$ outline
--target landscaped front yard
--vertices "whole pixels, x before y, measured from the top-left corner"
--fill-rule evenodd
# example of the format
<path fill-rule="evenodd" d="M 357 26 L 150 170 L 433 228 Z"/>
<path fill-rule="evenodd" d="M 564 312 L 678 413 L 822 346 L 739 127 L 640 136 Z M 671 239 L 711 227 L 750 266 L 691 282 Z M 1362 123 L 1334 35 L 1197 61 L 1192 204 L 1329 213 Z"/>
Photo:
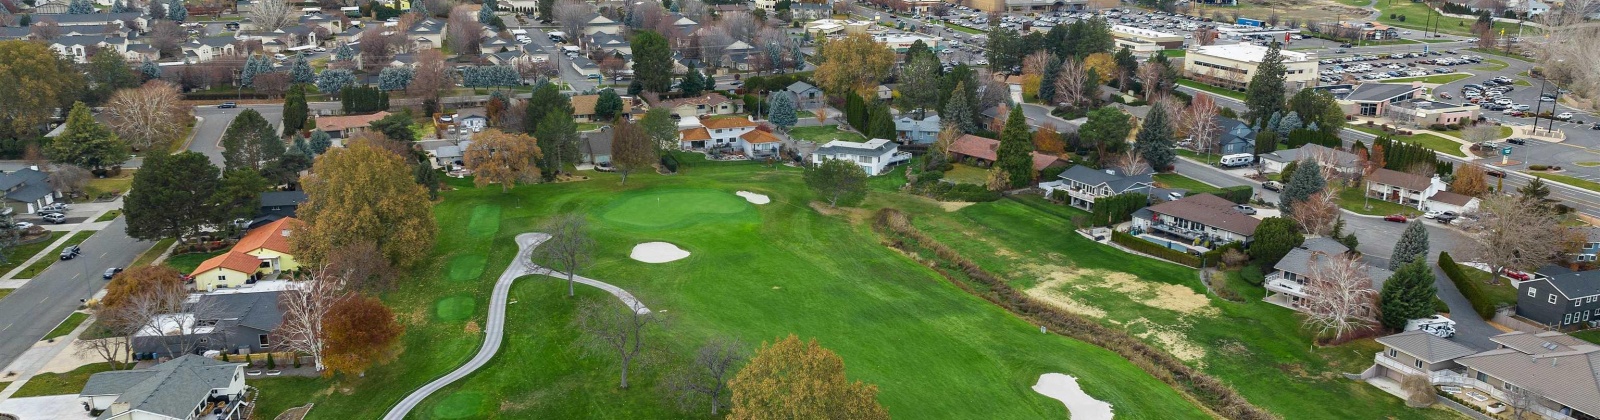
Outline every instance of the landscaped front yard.
<path fill-rule="evenodd" d="M 841 130 L 836 124 L 821 126 L 814 126 L 792 127 L 789 132 L 789 136 L 797 140 L 801 140 L 810 141 L 821 145 L 833 140 L 840 140 L 858 142 L 863 142 L 867 140 L 860 134 L 850 131 Z"/>
<path fill-rule="evenodd" d="M 1423 213 L 1415 208 L 1373 198 L 1367 198 L 1363 195 L 1364 191 L 1363 186 L 1341 188 L 1339 192 L 1339 203 L 1341 208 L 1360 214 L 1378 216 L 1385 216 L 1395 214 L 1403 214 L 1409 217 L 1419 217 Z"/>
<path fill-rule="evenodd" d="M 963 164 L 954 164 L 952 169 L 944 173 L 943 179 L 951 182 L 978 185 L 987 185 L 989 174 L 989 169 Z"/>
<path fill-rule="evenodd" d="M 1179 79 L 1176 83 L 1179 85 L 1235 99 L 1243 101 L 1244 97 L 1243 93 L 1186 79 Z"/>
<path fill-rule="evenodd" d="M 1214 193 L 1221 192 L 1221 188 L 1216 187 L 1182 175 L 1174 173 L 1154 174 L 1154 180 L 1157 187 L 1172 189 L 1181 189 L 1196 193 Z"/>
<path fill-rule="evenodd" d="M 1354 125 L 1350 128 L 1377 136 L 1388 136 L 1397 141 L 1408 143 L 1417 144 L 1435 151 L 1461 157 L 1467 157 L 1465 153 L 1461 151 L 1462 143 L 1432 134 L 1424 133 L 1407 136 L 1394 135 L 1385 133 L 1381 128 L 1374 126 L 1370 127 L 1365 125 Z"/>

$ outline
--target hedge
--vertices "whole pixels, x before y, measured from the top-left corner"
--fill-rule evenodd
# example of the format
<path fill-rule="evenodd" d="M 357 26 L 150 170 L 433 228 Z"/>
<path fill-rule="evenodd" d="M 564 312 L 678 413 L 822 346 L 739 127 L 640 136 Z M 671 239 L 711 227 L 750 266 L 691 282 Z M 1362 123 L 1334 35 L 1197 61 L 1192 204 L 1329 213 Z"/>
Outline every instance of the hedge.
<path fill-rule="evenodd" d="M 1447 252 L 1441 252 L 1438 261 L 1438 266 L 1455 285 L 1458 289 L 1471 303 L 1475 311 L 1484 319 L 1492 318 L 1496 310 L 1495 305 L 1485 294 L 1478 282 L 1464 274 L 1460 267 Z"/>
<path fill-rule="evenodd" d="M 1185 252 L 1179 251 L 1142 239 L 1121 231 L 1113 231 L 1112 241 L 1135 251 L 1191 267 L 1200 267 L 1200 258 Z"/>
<path fill-rule="evenodd" d="M 1239 270 L 1240 277 L 1250 284 L 1261 287 L 1264 282 L 1264 276 L 1259 267 L 1253 264 L 1246 264 Z"/>
<path fill-rule="evenodd" d="M 1235 186 L 1223 188 L 1220 192 L 1214 194 L 1237 204 L 1248 204 L 1254 194 L 1253 188 L 1248 185 Z"/>
<path fill-rule="evenodd" d="M 1240 242 L 1234 241 L 1215 248 L 1202 254 L 1201 258 L 1202 262 L 1208 267 L 1213 267 L 1218 265 L 1221 261 L 1222 255 L 1231 249 L 1237 249 L 1242 253 L 1244 251 Z"/>

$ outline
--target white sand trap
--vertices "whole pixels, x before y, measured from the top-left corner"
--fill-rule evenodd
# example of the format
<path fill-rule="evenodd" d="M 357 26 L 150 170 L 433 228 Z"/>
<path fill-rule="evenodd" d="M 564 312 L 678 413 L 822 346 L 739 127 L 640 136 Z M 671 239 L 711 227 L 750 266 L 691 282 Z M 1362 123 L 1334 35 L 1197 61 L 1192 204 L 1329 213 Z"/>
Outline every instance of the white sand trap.
<path fill-rule="evenodd" d="M 641 262 L 652 263 L 663 263 L 670 262 L 685 258 L 689 256 L 689 252 L 680 248 L 673 244 L 665 242 L 648 242 L 636 245 L 632 251 L 630 257 Z"/>
<path fill-rule="evenodd" d="M 761 205 L 770 203 L 770 199 L 767 195 L 744 191 L 737 191 L 736 194 L 746 199 L 751 203 Z"/>
<path fill-rule="evenodd" d="M 1070 413 L 1072 420 L 1108 420 L 1113 418 L 1112 404 L 1098 400 L 1086 394 L 1078 384 L 1075 377 L 1058 373 L 1048 373 L 1041 376 L 1033 388 L 1036 392 L 1061 401 L 1065 404 Z"/>

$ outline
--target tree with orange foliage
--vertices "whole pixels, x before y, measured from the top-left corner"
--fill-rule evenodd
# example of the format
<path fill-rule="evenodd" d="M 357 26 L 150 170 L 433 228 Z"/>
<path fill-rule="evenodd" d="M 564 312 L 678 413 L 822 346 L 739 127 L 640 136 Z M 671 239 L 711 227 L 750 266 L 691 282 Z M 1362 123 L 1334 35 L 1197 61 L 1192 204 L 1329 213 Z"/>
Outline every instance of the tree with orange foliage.
<path fill-rule="evenodd" d="M 512 186 L 521 181 L 530 181 L 538 179 L 540 172 L 536 163 L 542 157 L 542 153 L 534 137 L 521 133 L 508 133 L 495 129 L 490 129 L 474 135 L 472 143 L 465 152 L 463 158 L 466 167 L 474 173 L 476 186 L 481 187 L 498 182 L 502 187 L 502 192 L 508 192 Z"/>
<path fill-rule="evenodd" d="M 792 333 L 786 338 L 762 347 L 729 384 L 732 395 L 732 408 L 728 419 L 741 420 L 806 418 L 857 419 L 889 419 L 888 413 L 876 399 L 877 386 L 858 381 L 852 383 L 846 378 L 843 361 L 837 354 L 819 345 L 815 339 L 803 343 Z"/>
<path fill-rule="evenodd" d="M 1098 80 L 1090 80 L 1091 86 L 1098 86 L 1106 83 L 1113 78 L 1119 70 L 1114 58 L 1110 54 L 1104 53 L 1093 53 L 1084 58 L 1083 65 L 1086 71 L 1093 70 L 1094 74 L 1098 76 Z M 1095 89 L 1086 89 L 1091 95 Z"/>
<path fill-rule="evenodd" d="M 323 322 L 324 344 L 325 376 L 330 376 L 335 372 L 351 373 L 362 375 L 371 366 L 388 362 L 395 357 L 394 348 L 404 331 L 404 327 L 398 323 L 392 311 L 376 298 L 359 295 L 337 301 L 328 311 L 327 317 Z"/>
<path fill-rule="evenodd" d="M 1033 139 L 1036 150 L 1048 153 L 1057 154 L 1065 153 L 1065 144 L 1053 124 L 1046 123 L 1034 132 Z"/>
<path fill-rule="evenodd" d="M 184 281 L 181 273 L 167 266 L 152 266 L 146 265 L 132 267 L 117 275 L 106 287 L 107 294 L 99 301 L 103 311 L 116 311 L 129 302 L 132 297 L 142 291 L 146 290 L 166 288 L 184 288 Z"/>

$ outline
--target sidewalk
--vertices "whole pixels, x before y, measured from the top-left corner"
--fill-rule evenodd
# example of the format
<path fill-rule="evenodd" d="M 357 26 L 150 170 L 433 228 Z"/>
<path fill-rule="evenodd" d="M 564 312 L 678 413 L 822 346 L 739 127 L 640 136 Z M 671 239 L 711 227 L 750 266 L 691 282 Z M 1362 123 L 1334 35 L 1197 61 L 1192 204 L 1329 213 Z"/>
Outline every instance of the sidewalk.
<path fill-rule="evenodd" d="M 43 341 L 37 343 L 30 349 L 17 358 L 11 365 L 6 367 L 0 374 L 17 373 L 16 377 L 6 377 L 0 376 L 0 380 L 11 381 L 5 389 L 0 389 L 0 402 L 3 402 L 18 391 L 29 380 L 37 374 L 61 354 L 71 349 L 77 338 L 95 322 L 96 317 L 91 315 L 65 336 L 57 338 L 53 344 Z"/>
<path fill-rule="evenodd" d="M 53 258 L 58 257 L 49 252 L 60 247 L 74 235 L 78 232 L 86 230 L 104 230 L 112 221 L 92 222 L 69 225 L 60 225 L 44 226 L 48 230 L 69 232 L 53 242 L 47 247 L 20 264 L 14 269 L 0 277 L 0 281 L 17 280 L 25 281 L 28 279 L 14 279 L 17 274 L 41 259 L 46 257 Z M 84 204 L 98 207 L 104 204 L 104 207 L 92 213 L 87 220 L 95 220 L 111 210 L 121 208 L 121 198 L 111 202 L 103 203 Z M 22 287 L 20 283 L 13 287 Z M 60 227 L 60 229 L 50 229 L 55 227 Z"/>

